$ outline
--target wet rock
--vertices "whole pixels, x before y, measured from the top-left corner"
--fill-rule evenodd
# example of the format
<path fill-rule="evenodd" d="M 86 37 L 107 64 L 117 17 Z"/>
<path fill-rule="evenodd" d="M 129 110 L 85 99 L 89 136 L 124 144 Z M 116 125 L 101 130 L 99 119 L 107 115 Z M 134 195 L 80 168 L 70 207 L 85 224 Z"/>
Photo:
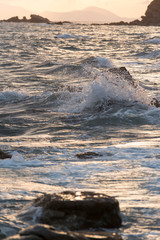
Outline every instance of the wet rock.
<path fill-rule="evenodd" d="M 1 228 L 0 231 L 0 239 L 3 239 L 7 236 L 1 232 Z"/>
<path fill-rule="evenodd" d="M 64 231 L 56 230 L 55 228 L 48 225 L 42 225 L 38 224 L 38 225 L 31 226 L 25 229 L 20 231 L 19 234 L 8 238 L 5 240 L 16 240 L 14 239 L 21 240 L 122 240 L 122 238 L 116 234 L 112 233 L 102 232 L 80 232 Z"/>
<path fill-rule="evenodd" d="M 115 198 L 108 196 L 104 194 L 100 194 L 92 192 L 83 192 L 65 191 L 60 193 L 54 194 L 46 194 L 38 198 L 33 201 L 33 205 L 37 207 L 42 207 L 42 213 L 38 221 L 39 223 L 48 224 L 57 227 L 61 229 L 78 230 L 93 228 L 97 229 L 98 228 L 119 228 L 122 222 L 120 214 L 119 203 Z"/>
<path fill-rule="evenodd" d="M 76 154 L 77 157 L 81 159 L 86 159 L 90 158 L 99 157 L 103 155 L 95 152 L 86 152 L 84 153 L 80 153 Z"/>
<path fill-rule="evenodd" d="M 126 80 L 135 87 L 137 86 L 137 85 L 131 74 L 129 72 L 125 67 L 122 67 L 118 68 L 110 68 L 109 67 L 108 72 L 110 72 L 116 75 L 117 76 L 121 77 L 125 80 Z"/>
<path fill-rule="evenodd" d="M 1 149 L 0 150 L 0 159 L 12 158 L 10 157 L 13 157 L 9 154 L 5 152 Z"/>
<path fill-rule="evenodd" d="M 151 106 L 152 105 L 158 108 L 160 107 L 160 101 L 159 101 L 155 98 L 153 98 L 151 102 Z"/>
<path fill-rule="evenodd" d="M 131 85 L 136 88 L 138 86 L 136 82 L 133 78 L 129 71 L 124 67 L 119 67 L 121 68 L 112 68 L 108 69 L 108 72 L 110 72 L 114 74 L 118 77 L 118 76 L 123 78 L 123 79 L 128 81 Z M 150 103 L 150 105 L 155 106 L 157 108 L 159 108 L 160 106 L 160 101 L 159 101 L 155 98 L 153 98 Z M 109 103 L 108 101 L 108 106 L 111 105 L 115 104 L 114 101 L 110 101 Z"/>

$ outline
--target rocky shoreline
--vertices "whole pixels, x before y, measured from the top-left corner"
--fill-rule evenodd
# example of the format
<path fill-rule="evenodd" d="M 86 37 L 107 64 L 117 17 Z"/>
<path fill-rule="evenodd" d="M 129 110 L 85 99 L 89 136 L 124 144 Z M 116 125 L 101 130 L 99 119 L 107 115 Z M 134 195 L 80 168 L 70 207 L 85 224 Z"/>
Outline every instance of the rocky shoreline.
<path fill-rule="evenodd" d="M 153 0 L 148 6 L 144 16 L 141 17 L 141 20 L 136 19 L 136 20 L 129 22 L 119 21 L 121 22 L 103 23 L 105 24 L 94 23 L 90 25 L 118 25 L 137 26 L 160 26 L 160 1 L 158 0 Z M 30 17 L 30 19 L 27 19 L 25 16 L 21 19 L 18 18 L 18 16 L 12 17 L 6 20 L 1 20 L 0 22 L 7 22 L 24 23 L 38 23 L 55 24 L 59 24 L 61 25 L 65 23 L 73 23 L 69 21 L 67 21 L 53 22 L 48 19 L 38 15 L 34 14 L 33 13 Z"/>
<path fill-rule="evenodd" d="M 62 25 L 64 23 L 70 23 L 69 21 L 61 22 L 53 22 L 51 21 L 47 18 L 45 18 L 41 16 L 35 14 L 31 14 L 30 17 L 30 19 L 27 19 L 25 16 L 21 19 L 18 18 L 20 17 L 16 16 L 12 17 L 6 20 L 1 20 L 0 22 L 15 23 L 38 23 L 53 24 L 57 24 Z"/>
<path fill-rule="evenodd" d="M 120 22 L 105 23 L 103 24 L 94 23 L 91 25 L 119 25 L 138 26 L 160 26 L 160 1 L 158 0 L 153 0 L 148 6 L 144 16 L 140 17 L 143 19 L 139 20 L 137 19 L 133 21 L 129 22 L 120 21 Z M 21 19 L 18 18 L 18 16 L 12 17 L 6 20 L 1 20 L 1 22 L 6 22 L 25 23 L 39 23 L 54 24 L 58 24 L 62 25 L 64 23 L 72 23 L 68 21 L 62 22 L 63 21 L 57 22 L 53 22 L 48 19 L 38 15 L 32 14 L 28 20 L 25 16 Z"/>
<path fill-rule="evenodd" d="M 160 26 L 160 0 L 153 0 L 148 6 L 144 16 L 141 17 L 141 20 L 136 19 L 136 20 L 129 22 L 125 22 L 121 21 L 121 22 L 110 23 L 109 25 L 130 25 L 134 26 L 132 25 L 139 26 Z"/>
<path fill-rule="evenodd" d="M 37 217 L 33 216 L 36 220 L 35 225 L 31 225 L 28 227 L 20 231 L 17 235 L 6 238 L 6 240 L 11 240 L 15 239 L 24 240 L 55 240 L 53 239 L 65 240 L 122 240 L 122 237 L 116 233 L 117 231 L 116 229 L 121 227 L 122 221 L 120 212 L 119 203 L 116 199 L 105 194 L 92 192 L 64 191 L 64 192 L 52 194 L 45 194 L 37 198 L 32 202 L 31 206 L 37 208 L 41 209 L 40 213 Z M 25 212 L 18 216 L 25 221 L 27 218 L 28 220 L 29 210 Z M 108 228 L 113 228 L 112 232 L 107 231 Z M 32 212 L 32 215 L 36 214 Z"/>
<path fill-rule="evenodd" d="M 34 225 L 22 230 L 16 235 L 5 239 L 8 240 L 122 240 L 122 237 L 116 234 L 117 233 L 101 232 L 93 232 L 89 231 L 83 232 L 68 231 L 70 230 L 62 231 L 57 229 L 52 226 L 41 224 L 36 224 L 38 225 Z"/>

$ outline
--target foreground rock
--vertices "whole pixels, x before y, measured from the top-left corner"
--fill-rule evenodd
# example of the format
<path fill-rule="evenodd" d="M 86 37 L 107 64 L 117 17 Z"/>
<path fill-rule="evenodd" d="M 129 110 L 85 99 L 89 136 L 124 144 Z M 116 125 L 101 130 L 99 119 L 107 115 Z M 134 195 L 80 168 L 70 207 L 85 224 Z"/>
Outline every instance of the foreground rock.
<path fill-rule="evenodd" d="M 102 230 L 102 228 L 117 228 L 121 226 L 122 221 L 120 215 L 119 202 L 114 198 L 108 196 L 104 194 L 100 194 L 92 192 L 81 192 L 65 191 L 60 193 L 54 194 L 46 194 L 40 197 L 36 198 L 33 202 L 34 207 L 40 207 L 42 210 L 41 215 L 37 220 L 38 224 L 29 227 L 20 231 L 17 235 L 8 238 L 5 240 L 55 240 L 118 240 L 122 240 L 121 236 L 120 236 L 115 233 L 110 233 Z M 27 217 L 27 211 L 26 214 Z"/>
<path fill-rule="evenodd" d="M 104 194 L 100 194 L 92 192 L 78 192 L 66 191 L 61 193 L 55 194 L 46 194 L 34 200 L 33 204 L 37 207 L 42 207 L 42 213 L 39 219 L 39 223 L 48 224 L 56 227 L 60 229 L 79 230 L 93 228 L 97 229 L 102 228 L 119 228 L 122 222 L 120 214 L 119 204 L 117 200 Z"/>
<path fill-rule="evenodd" d="M 8 238 L 5 240 L 122 240 L 122 238 L 116 234 L 112 233 L 102 232 L 79 232 L 65 231 L 61 231 L 57 230 L 53 227 L 48 225 L 34 225 L 19 232 L 19 234 Z"/>
<path fill-rule="evenodd" d="M 12 158 L 10 157 L 13 157 L 9 154 L 5 152 L 1 149 L 0 150 L 0 159 Z"/>

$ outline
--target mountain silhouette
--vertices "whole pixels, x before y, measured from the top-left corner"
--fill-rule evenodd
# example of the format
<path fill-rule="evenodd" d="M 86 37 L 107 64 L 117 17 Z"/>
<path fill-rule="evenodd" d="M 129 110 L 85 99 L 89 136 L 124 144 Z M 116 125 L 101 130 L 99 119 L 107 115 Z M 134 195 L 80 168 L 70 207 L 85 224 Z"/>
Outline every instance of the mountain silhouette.
<path fill-rule="evenodd" d="M 11 17 L 14 16 L 12 15 L 21 17 L 26 16 L 30 16 L 31 12 L 25 9 L 20 7 L 14 6 L 9 5 L 0 3 L 0 19 L 6 19 Z"/>
<path fill-rule="evenodd" d="M 112 12 L 101 8 L 95 7 L 88 7 L 82 10 L 79 10 L 67 12 L 59 12 L 45 11 L 41 13 L 42 16 L 48 18 L 52 21 L 63 21 L 80 22 L 89 22 L 104 23 L 108 23 L 114 21 L 126 21 L 131 20 L 133 19 L 124 18 L 120 17 Z"/>

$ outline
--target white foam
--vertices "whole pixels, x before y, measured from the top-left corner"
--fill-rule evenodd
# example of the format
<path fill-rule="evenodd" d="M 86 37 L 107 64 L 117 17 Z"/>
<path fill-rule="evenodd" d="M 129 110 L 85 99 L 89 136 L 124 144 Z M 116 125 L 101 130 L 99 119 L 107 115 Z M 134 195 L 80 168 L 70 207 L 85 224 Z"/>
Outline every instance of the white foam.
<path fill-rule="evenodd" d="M 113 66 L 112 62 L 108 59 L 103 57 L 97 57 L 96 59 L 98 60 L 98 64 L 96 64 L 100 67 L 104 67 L 109 68 L 113 67 Z"/>
<path fill-rule="evenodd" d="M 26 98 L 27 96 L 27 94 L 23 92 L 11 91 L 7 90 L 9 91 L 6 91 L 0 92 L 0 101 L 12 102 L 16 101 L 20 101 Z"/>
<path fill-rule="evenodd" d="M 63 104 L 60 108 L 60 111 L 80 112 L 86 109 L 94 109 L 94 108 L 102 105 L 107 106 L 107 102 L 110 101 L 120 103 L 118 102 L 127 103 L 133 103 L 137 102 L 143 104 L 149 104 L 150 102 L 146 92 L 143 88 L 139 86 L 135 87 L 127 80 L 120 76 L 116 76 L 116 75 L 106 71 L 101 72 L 99 69 L 88 68 L 87 70 L 91 78 L 96 80 L 88 82 L 88 84 L 84 85 L 81 84 L 82 92 L 66 92 L 68 91 L 63 92 L 61 96 L 61 100 Z"/>
<path fill-rule="evenodd" d="M 21 154 L 16 151 L 14 151 L 11 158 L 5 159 L 0 161 L 0 167 L 3 168 L 11 168 L 18 169 L 30 166 L 31 167 L 35 167 L 42 166 L 44 164 L 43 159 L 39 160 L 35 159 L 37 160 L 32 159 L 29 161 L 25 160 Z M 48 162 L 45 162 L 45 164 L 48 164 Z"/>
<path fill-rule="evenodd" d="M 86 38 L 90 38 L 87 36 L 78 35 L 64 34 L 59 34 L 61 35 L 57 35 L 56 38 L 68 39 L 75 38 L 73 39 Z"/>
<path fill-rule="evenodd" d="M 36 221 L 41 217 L 42 213 L 42 208 L 40 207 L 36 207 L 32 205 L 30 205 L 28 206 L 21 210 L 21 211 L 17 216 L 19 219 L 24 221 L 27 222 L 34 224 L 38 222 Z"/>
<path fill-rule="evenodd" d="M 12 157 L 7 159 L 5 159 L 1 161 L 0 162 L 0 166 L 4 168 L 16 168 L 14 167 L 18 168 L 16 167 L 21 168 L 25 163 L 25 161 L 22 155 L 15 151 L 14 153 L 13 151 Z"/>

